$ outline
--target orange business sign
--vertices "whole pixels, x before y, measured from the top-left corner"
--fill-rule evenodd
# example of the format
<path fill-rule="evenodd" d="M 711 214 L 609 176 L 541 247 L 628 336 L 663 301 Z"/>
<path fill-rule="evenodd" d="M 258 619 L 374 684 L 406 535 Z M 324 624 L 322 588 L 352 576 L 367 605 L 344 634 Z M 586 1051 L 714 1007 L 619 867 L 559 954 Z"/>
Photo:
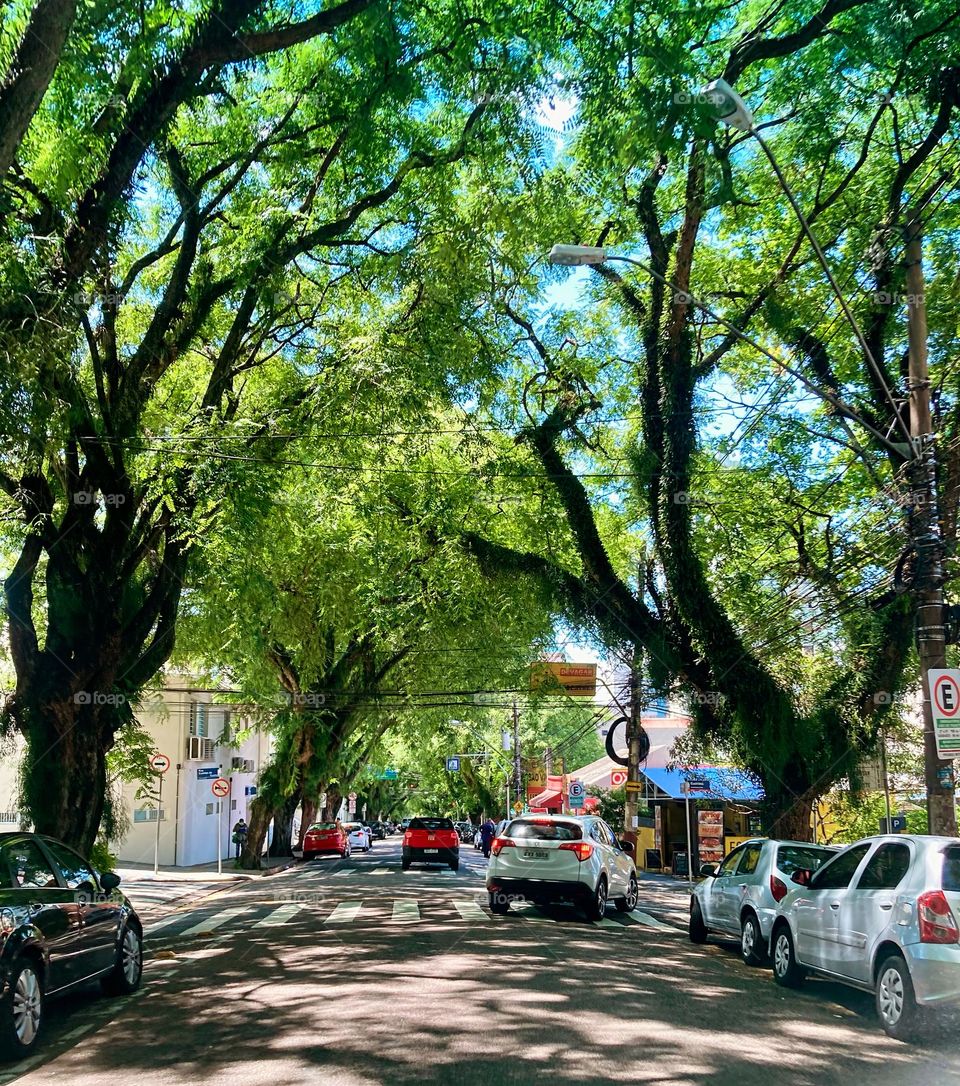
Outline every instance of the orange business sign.
<path fill-rule="evenodd" d="M 557 688 L 569 695 L 592 697 L 596 695 L 596 681 L 597 665 L 593 663 L 571 663 L 548 661 L 539 661 L 531 665 L 530 680 L 531 689 L 545 689 Z"/>

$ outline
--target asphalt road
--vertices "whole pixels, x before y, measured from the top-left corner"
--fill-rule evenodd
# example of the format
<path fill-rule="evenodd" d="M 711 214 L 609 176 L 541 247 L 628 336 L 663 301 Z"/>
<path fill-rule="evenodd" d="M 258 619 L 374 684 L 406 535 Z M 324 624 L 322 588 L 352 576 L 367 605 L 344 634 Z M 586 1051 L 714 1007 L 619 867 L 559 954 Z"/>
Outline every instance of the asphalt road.
<path fill-rule="evenodd" d="M 919 1049 L 889 1041 L 877 1026 L 870 997 L 828 983 L 810 982 L 799 993 L 778 990 L 766 970 L 747 969 L 730 946 L 692 947 L 653 894 L 626 919 L 611 911 L 603 924 L 588 924 L 571 910 L 527 910 L 493 918 L 485 908 L 481 856 L 465 847 L 459 875 L 437 868 L 400 871 L 398 838 L 348 860 L 322 860 L 258 881 L 231 885 L 192 908 L 172 912 L 147 931 L 149 954 L 142 991 L 129 999 L 107 1000 L 90 991 L 50 1005 L 42 1049 L 28 1064 L 0 1072 L 0 1084 L 102 1086 L 105 1079 L 142 1086 L 294 1086 L 322 1084 L 483 1084 L 572 1083 L 729 1084 L 737 1086 L 870 1082 L 871 1086 L 960 1083 L 960 1056 L 955 1032 Z"/>

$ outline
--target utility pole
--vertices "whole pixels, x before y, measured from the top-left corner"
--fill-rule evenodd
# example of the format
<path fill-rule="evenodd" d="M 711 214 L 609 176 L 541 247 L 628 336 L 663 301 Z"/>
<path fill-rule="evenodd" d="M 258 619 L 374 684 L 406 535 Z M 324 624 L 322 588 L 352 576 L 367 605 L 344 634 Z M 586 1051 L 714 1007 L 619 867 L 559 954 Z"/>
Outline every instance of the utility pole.
<path fill-rule="evenodd" d="M 909 525 L 915 556 L 913 592 L 916 603 L 916 633 L 921 672 L 923 699 L 924 759 L 929 834 L 957 836 L 954 764 L 938 758 L 928 671 L 946 667 L 946 645 L 943 556 L 938 510 L 935 439 L 930 406 L 930 385 L 927 361 L 927 331 L 921 226 L 918 217 L 912 215 L 906 226 L 906 275 L 909 357 L 908 379 L 910 427 L 914 448 L 908 467 L 910 516 Z"/>
<path fill-rule="evenodd" d="M 626 792 L 624 811 L 624 823 L 622 839 L 636 847 L 637 837 L 637 823 L 640 774 L 642 724 L 641 720 L 642 708 L 642 689 L 643 653 L 635 644 L 630 663 L 629 702 L 629 711 L 626 724 L 626 734 L 628 753 Z"/>
<path fill-rule="evenodd" d="M 516 798 L 516 803 L 525 804 L 521 797 L 522 789 L 522 770 L 519 737 L 519 715 L 516 700 L 513 704 L 513 749 L 514 771 L 514 790 Z"/>

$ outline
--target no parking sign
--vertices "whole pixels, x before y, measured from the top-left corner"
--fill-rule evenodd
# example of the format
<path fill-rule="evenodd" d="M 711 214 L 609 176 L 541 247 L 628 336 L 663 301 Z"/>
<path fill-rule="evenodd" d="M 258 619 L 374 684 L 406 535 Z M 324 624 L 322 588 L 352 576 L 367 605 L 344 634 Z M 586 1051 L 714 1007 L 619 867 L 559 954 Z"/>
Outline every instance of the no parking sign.
<path fill-rule="evenodd" d="M 950 760 L 960 757 L 960 670 L 935 670 L 928 671 L 928 676 L 934 729 L 936 740 L 938 758 Z"/>

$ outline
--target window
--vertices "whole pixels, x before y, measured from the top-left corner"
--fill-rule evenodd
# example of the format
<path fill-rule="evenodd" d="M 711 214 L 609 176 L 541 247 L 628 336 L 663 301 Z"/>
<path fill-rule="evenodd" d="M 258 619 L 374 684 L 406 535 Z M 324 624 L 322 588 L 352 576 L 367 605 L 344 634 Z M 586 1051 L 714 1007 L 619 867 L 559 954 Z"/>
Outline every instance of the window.
<path fill-rule="evenodd" d="M 790 876 L 798 870 L 803 869 L 813 872 L 818 870 L 826 861 L 837 854 L 835 850 L 810 846 L 801 846 L 785 845 L 779 847 L 777 856 L 776 865 L 785 875 Z"/>
<path fill-rule="evenodd" d="M 190 712 L 189 733 L 191 736 L 208 737 L 207 707 L 204 703 L 191 702 L 190 707 Z"/>
<path fill-rule="evenodd" d="M 214 814 L 214 803 L 207 803 L 205 813 L 208 816 Z"/>
<path fill-rule="evenodd" d="M 847 887 L 860 863 L 870 848 L 869 843 L 852 847 L 841 853 L 822 867 L 814 876 L 810 883 L 812 889 L 843 889 Z"/>
<path fill-rule="evenodd" d="M 414 818 L 410 823 L 409 828 L 412 830 L 426 830 L 430 831 L 445 830 L 450 830 L 454 829 L 452 820 L 445 818 Z"/>
<path fill-rule="evenodd" d="M 744 849 L 741 847 L 728 855 L 722 862 L 716 874 L 718 878 L 732 875 L 735 871 L 743 855 Z"/>
<path fill-rule="evenodd" d="M 747 875 L 752 874 L 756 871 L 762 852 L 762 845 L 758 843 L 746 845 L 743 851 L 743 859 L 737 871 L 737 875 Z"/>
<path fill-rule="evenodd" d="M 573 822 L 541 820 L 528 820 L 519 819 L 511 822 L 504 832 L 506 836 L 513 839 L 571 841 L 581 839 L 582 835 L 581 826 Z"/>
<path fill-rule="evenodd" d="M 616 838 L 613 832 L 607 824 L 601 820 L 596 823 L 598 831 L 598 840 L 612 847 L 617 848 L 617 843 Z"/>
<path fill-rule="evenodd" d="M 72 889 L 77 889 L 85 883 L 97 887 L 96 877 L 87 863 L 74 851 L 61 843 L 47 840 L 45 845 L 52 854 L 68 886 Z"/>
<path fill-rule="evenodd" d="M 134 817 L 133 819 L 135 823 L 154 822 L 158 821 L 158 812 L 157 808 L 147 807 L 134 810 Z M 161 821 L 165 819 L 165 810 L 160 810 L 159 817 Z"/>
<path fill-rule="evenodd" d="M 950 846 L 944 850 L 944 857 L 942 883 L 942 890 L 950 892 L 960 892 L 960 847 Z"/>
<path fill-rule="evenodd" d="M 47 860 L 33 840 L 26 839 L 2 844 L 0 848 L 0 879 L 6 887 L 26 889 L 35 889 L 58 886 L 57 878 Z"/>
<path fill-rule="evenodd" d="M 896 889 L 909 870 L 911 859 L 910 847 L 905 843 L 881 845 L 870 859 L 861 876 L 856 889 Z"/>

